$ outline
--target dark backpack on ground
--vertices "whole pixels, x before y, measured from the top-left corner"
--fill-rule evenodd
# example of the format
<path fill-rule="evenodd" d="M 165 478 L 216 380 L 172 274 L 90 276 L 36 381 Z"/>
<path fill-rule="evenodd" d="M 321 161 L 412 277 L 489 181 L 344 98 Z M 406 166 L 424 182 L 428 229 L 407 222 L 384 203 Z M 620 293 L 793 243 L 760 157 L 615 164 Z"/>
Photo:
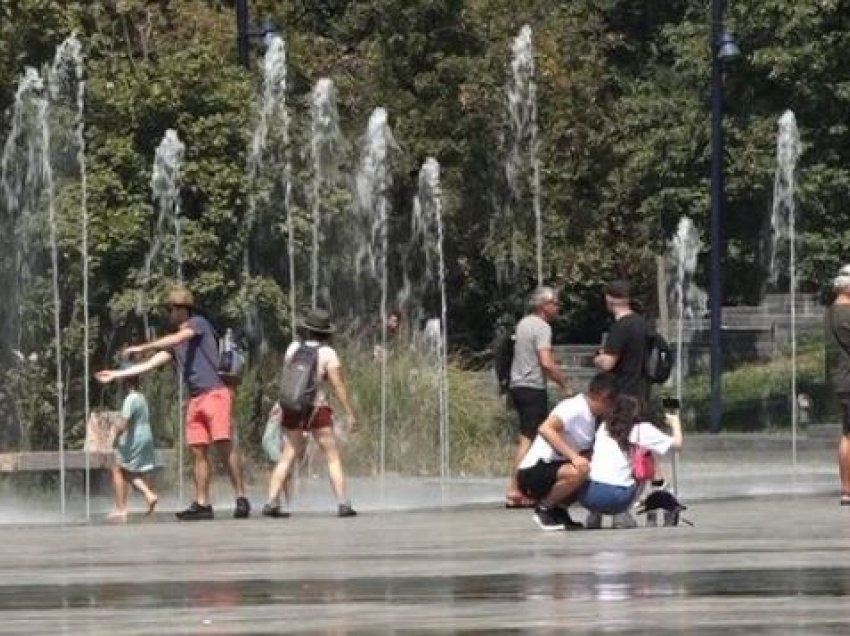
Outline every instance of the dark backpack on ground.
<path fill-rule="evenodd" d="M 313 407 L 317 391 L 317 372 L 319 347 L 301 343 L 295 351 L 289 360 L 285 361 L 281 373 L 279 397 L 280 405 L 284 410 L 305 414 Z"/>
<path fill-rule="evenodd" d="M 498 383 L 500 394 L 506 394 L 510 385 L 511 368 L 514 356 L 515 342 L 515 334 L 511 331 L 506 331 L 497 336 L 493 346 L 494 364 L 494 368 Z"/>
<path fill-rule="evenodd" d="M 664 337 L 657 333 L 653 328 L 649 328 L 647 334 L 644 364 L 644 376 L 652 383 L 661 384 L 667 381 L 671 374 L 673 367 L 673 354 L 669 344 Z"/>

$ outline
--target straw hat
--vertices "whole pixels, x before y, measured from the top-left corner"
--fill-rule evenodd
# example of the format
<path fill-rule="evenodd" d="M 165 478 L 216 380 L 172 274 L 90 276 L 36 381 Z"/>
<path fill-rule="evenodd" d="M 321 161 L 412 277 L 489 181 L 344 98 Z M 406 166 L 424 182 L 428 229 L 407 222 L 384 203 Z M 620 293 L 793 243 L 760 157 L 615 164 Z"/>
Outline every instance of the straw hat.
<path fill-rule="evenodd" d="M 195 304 L 193 295 L 188 288 L 180 286 L 175 286 L 169 292 L 167 298 L 167 305 L 172 306 L 176 306 L 190 308 L 194 308 Z"/>
<path fill-rule="evenodd" d="M 300 321 L 299 326 L 303 329 L 317 333 L 330 334 L 334 332 L 335 328 L 330 319 L 330 315 L 327 310 L 316 308 L 308 311 L 306 316 Z"/>

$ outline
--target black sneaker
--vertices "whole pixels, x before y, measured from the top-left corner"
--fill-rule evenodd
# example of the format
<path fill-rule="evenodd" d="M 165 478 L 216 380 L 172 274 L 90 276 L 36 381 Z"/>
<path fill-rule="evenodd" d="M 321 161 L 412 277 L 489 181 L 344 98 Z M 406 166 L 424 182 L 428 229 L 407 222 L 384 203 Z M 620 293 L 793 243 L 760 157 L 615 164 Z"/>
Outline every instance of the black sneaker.
<path fill-rule="evenodd" d="M 352 517 L 357 515 L 357 512 L 353 509 L 349 503 L 338 504 L 338 510 L 337 517 Z"/>
<path fill-rule="evenodd" d="M 264 506 L 262 510 L 262 515 L 265 516 L 275 518 L 286 518 L 290 517 L 290 513 L 286 511 L 281 510 L 280 506 L 267 503 Z"/>
<path fill-rule="evenodd" d="M 563 530 L 565 527 L 562 518 L 562 513 L 555 509 L 549 509 L 538 506 L 533 514 L 533 518 L 539 527 L 545 531 Z"/>
<path fill-rule="evenodd" d="M 211 505 L 201 505 L 194 501 L 188 508 L 182 511 L 175 513 L 176 518 L 181 521 L 211 520 L 214 519 L 213 509 Z"/>
<path fill-rule="evenodd" d="M 234 518 L 247 518 L 250 516 L 250 512 L 251 508 L 250 503 L 247 498 L 243 497 L 238 497 L 236 500 L 236 505 L 234 511 Z"/>
<path fill-rule="evenodd" d="M 570 531 L 583 529 L 585 525 L 580 522 L 572 520 L 567 508 L 562 506 L 557 506 L 552 511 L 558 516 L 562 523 L 564 530 Z"/>

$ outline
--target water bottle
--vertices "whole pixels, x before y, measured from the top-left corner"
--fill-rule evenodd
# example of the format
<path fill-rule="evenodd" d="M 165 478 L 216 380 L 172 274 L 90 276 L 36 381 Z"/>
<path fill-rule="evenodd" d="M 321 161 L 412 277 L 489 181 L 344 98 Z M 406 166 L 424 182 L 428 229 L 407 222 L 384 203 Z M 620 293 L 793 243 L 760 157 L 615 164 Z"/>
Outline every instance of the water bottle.
<path fill-rule="evenodd" d="M 224 338 L 221 344 L 220 361 L 220 371 L 225 374 L 229 374 L 233 372 L 233 333 L 231 328 L 227 328 Z"/>

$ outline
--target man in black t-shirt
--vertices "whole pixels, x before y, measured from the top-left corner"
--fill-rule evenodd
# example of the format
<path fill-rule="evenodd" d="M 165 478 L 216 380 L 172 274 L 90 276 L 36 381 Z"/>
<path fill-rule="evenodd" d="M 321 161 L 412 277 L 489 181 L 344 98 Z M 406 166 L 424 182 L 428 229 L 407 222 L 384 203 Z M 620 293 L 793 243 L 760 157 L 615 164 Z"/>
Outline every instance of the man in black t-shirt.
<path fill-rule="evenodd" d="M 840 269 L 832 284 L 836 297 L 825 313 L 825 355 L 827 376 L 841 406 L 842 418 L 842 435 L 839 442 L 838 453 L 839 474 L 841 489 L 840 505 L 850 507 L 850 265 L 846 265 Z"/>
<path fill-rule="evenodd" d="M 600 350 L 594 358 L 594 364 L 599 370 L 613 372 L 617 379 L 617 393 L 637 397 L 646 408 L 649 397 L 649 384 L 644 373 L 644 363 L 648 329 L 645 319 L 632 309 L 629 284 L 625 281 L 619 280 L 609 284 L 605 292 L 606 307 L 614 318 L 614 322 Z"/>

